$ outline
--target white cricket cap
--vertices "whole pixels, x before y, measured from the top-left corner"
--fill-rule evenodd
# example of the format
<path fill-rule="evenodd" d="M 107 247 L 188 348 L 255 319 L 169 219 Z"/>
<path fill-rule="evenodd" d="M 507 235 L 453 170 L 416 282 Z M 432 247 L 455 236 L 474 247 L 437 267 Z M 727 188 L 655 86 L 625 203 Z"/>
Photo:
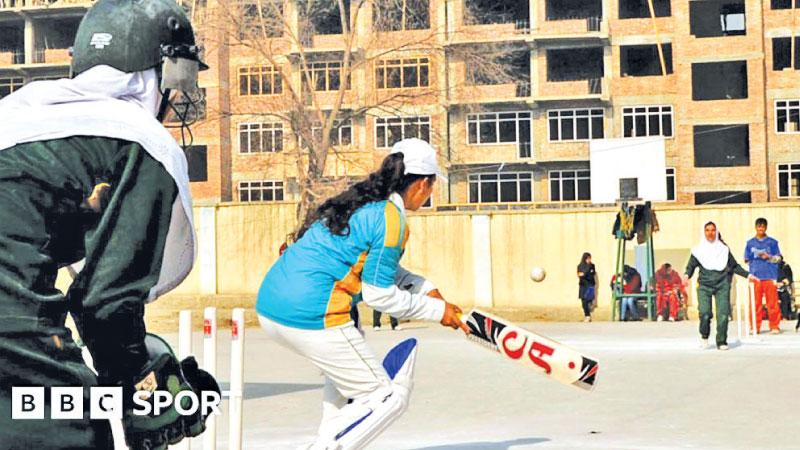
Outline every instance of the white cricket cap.
<path fill-rule="evenodd" d="M 403 162 L 405 167 L 404 174 L 427 175 L 436 175 L 447 181 L 446 177 L 442 175 L 438 167 L 436 151 L 428 142 L 417 138 L 406 138 L 394 144 L 390 153 L 403 153 Z"/>

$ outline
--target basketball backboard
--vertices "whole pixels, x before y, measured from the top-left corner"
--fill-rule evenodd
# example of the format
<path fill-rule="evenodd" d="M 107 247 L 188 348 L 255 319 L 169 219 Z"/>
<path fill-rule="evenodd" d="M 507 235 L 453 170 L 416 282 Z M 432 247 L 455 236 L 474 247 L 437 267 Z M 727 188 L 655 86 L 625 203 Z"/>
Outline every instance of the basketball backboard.
<path fill-rule="evenodd" d="M 665 150 L 664 137 L 647 137 L 641 138 L 607 139 L 592 140 L 590 143 L 591 203 L 601 204 L 614 203 L 618 201 L 667 201 Z"/>

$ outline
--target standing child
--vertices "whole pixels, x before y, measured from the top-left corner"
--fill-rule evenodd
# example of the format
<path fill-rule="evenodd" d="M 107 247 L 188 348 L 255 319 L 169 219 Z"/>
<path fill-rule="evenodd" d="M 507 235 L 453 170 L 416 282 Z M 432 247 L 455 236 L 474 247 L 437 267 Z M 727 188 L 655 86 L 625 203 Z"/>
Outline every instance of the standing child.
<path fill-rule="evenodd" d="M 584 322 L 591 322 L 591 312 L 592 304 L 595 298 L 596 292 L 596 271 L 595 266 L 592 262 L 592 258 L 590 253 L 586 252 L 582 255 L 581 261 L 577 268 L 577 275 L 579 279 L 579 299 L 581 300 L 584 316 Z"/>
<path fill-rule="evenodd" d="M 755 223 L 756 235 L 745 243 L 744 261 L 749 264 L 750 272 L 759 280 L 754 282 L 754 298 L 751 306 L 755 308 L 756 323 L 752 325 L 752 313 L 748 319 L 751 323 L 751 329 L 753 325 L 759 334 L 762 322 L 762 298 L 766 300 L 769 322 L 769 327 L 772 334 L 780 334 L 780 310 L 777 291 L 778 265 L 782 259 L 781 252 L 779 248 L 778 241 L 766 235 L 767 223 L 766 218 L 758 218 Z"/>

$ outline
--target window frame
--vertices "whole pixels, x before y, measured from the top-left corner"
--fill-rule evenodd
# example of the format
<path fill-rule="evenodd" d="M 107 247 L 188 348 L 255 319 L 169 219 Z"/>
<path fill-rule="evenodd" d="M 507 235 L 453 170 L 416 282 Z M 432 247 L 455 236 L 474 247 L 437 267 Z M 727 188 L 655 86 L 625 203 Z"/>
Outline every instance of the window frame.
<path fill-rule="evenodd" d="M 509 172 L 471 173 L 467 177 L 467 201 L 471 204 L 495 204 L 502 203 L 506 204 L 521 203 L 534 203 L 535 193 L 534 173 L 531 171 L 513 171 Z M 494 182 L 496 185 L 497 201 L 493 202 L 485 202 L 481 201 L 481 189 L 483 182 L 480 178 L 485 176 L 495 176 L 498 178 Z M 500 175 L 515 175 L 517 201 L 501 201 L 501 181 L 507 182 L 510 180 L 501 180 Z M 521 180 L 526 180 L 530 182 L 531 200 L 527 201 L 519 200 L 521 191 L 520 188 Z M 476 181 L 478 185 L 478 201 L 472 202 L 471 187 Z M 520 178 L 520 175 L 528 175 L 528 178 Z M 487 180 L 486 183 L 489 183 L 493 180 Z M 477 181 L 472 180 L 477 176 Z"/>
<path fill-rule="evenodd" d="M 798 173 L 800 177 L 800 161 L 796 162 L 792 162 L 776 163 L 776 192 L 777 198 L 789 200 L 796 199 L 800 199 L 800 189 L 798 189 L 797 195 L 792 195 L 791 190 L 791 178 L 792 173 Z M 780 175 L 785 172 L 789 178 L 789 184 L 787 187 L 788 196 L 784 196 L 780 195 L 781 190 L 780 181 Z M 781 166 L 787 166 L 787 169 L 781 169 Z M 798 166 L 794 171 L 792 166 Z"/>
<path fill-rule="evenodd" d="M 286 201 L 286 183 L 282 180 L 276 180 L 253 180 L 239 181 L 237 185 L 237 190 L 239 202 L 246 203 L 253 203 L 257 202 L 274 203 Z M 261 200 L 252 200 L 250 193 L 256 189 L 260 190 Z M 271 190 L 273 198 L 272 200 L 264 200 L 264 192 L 266 189 Z M 242 197 L 243 190 L 248 193 L 248 199 L 243 201 Z M 276 194 L 279 190 L 281 194 L 281 199 L 276 199 Z M 262 184 L 262 186 L 257 187 L 251 186 L 256 183 Z M 266 183 L 271 183 L 273 186 L 263 186 Z"/>
<path fill-rule="evenodd" d="M 429 57 L 423 56 L 417 57 L 382 59 L 377 61 L 375 69 L 375 86 L 377 90 L 410 89 L 429 88 L 431 84 L 431 62 Z M 406 67 L 415 67 L 416 71 L 417 85 L 409 86 L 404 86 L 405 80 L 404 72 Z M 399 69 L 399 81 L 400 85 L 396 87 L 388 85 L 389 78 L 388 75 L 389 69 Z M 422 70 L 423 66 L 427 68 L 426 84 L 421 84 L 422 80 Z M 383 81 L 383 86 L 379 85 L 381 80 Z M 383 70 L 383 76 L 378 75 Z"/>
<path fill-rule="evenodd" d="M 391 145 L 380 145 L 378 137 L 378 130 L 381 126 L 380 121 L 386 121 L 385 128 L 387 128 L 387 133 L 383 133 L 386 140 L 388 144 L 388 129 L 389 125 L 388 121 L 393 120 L 400 120 L 401 133 L 402 135 L 401 140 L 406 138 L 405 133 L 405 127 L 408 125 L 415 125 L 419 127 L 426 125 L 428 126 L 428 133 L 429 141 L 433 131 L 432 120 L 431 116 L 427 115 L 420 115 L 416 116 L 398 116 L 376 117 L 373 128 L 374 146 L 377 149 L 391 148 Z M 418 123 L 406 123 L 406 121 L 411 121 L 413 120 Z"/>
<path fill-rule="evenodd" d="M 343 81 L 345 86 L 344 91 L 351 90 L 350 76 L 343 79 L 343 61 L 319 61 L 306 64 L 306 68 L 302 72 L 302 82 L 307 85 L 307 79 L 311 79 L 312 86 L 308 86 L 309 92 L 338 92 L 341 88 Z M 335 89 L 331 89 L 331 74 L 334 70 L 339 72 L 339 81 L 340 87 Z M 319 90 L 316 89 L 318 83 L 316 75 L 318 71 L 324 72 L 325 85 L 325 89 Z M 334 65 L 339 67 L 334 69 Z"/>
<path fill-rule="evenodd" d="M 531 137 L 529 142 L 533 142 L 533 115 L 531 111 L 518 110 L 517 111 L 484 112 L 478 113 L 468 113 L 465 118 L 466 132 L 466 144 L 472 146 L 486 146 L 509 145 L 520 144 L 520 122 L 527 119 L 529 123 Z M 495 130 L 498 141 L 484 143 L 480 141 L 480 123 L 496 122 Z M 516 135 L 514 141 L 505 142 L 500 140 L 500 122 L 515 122 L 515 131 Z M 477 142 L 474 143 L 470 142 L 470 124 L 476 123 L 476 134 Z M 500 114 L 515 114 L 515 119 L 501 119 Z M 486 116 L 488 115 L 495 115 L 494 120 L 481 120 L 480 116 Z M 519 116 L 526 113 L 527 118 Z M 471 119 L 471 115 L 478 118 Z"/>
<path fill-rule="evenodd" d="M 576 202 L 591 201 L 591 172 L 589 168 L 585 168 L 583 169 L 566 169 L 552 170 L 548 171 L 548 196 L 549 202 L 554 203 Z M 563 181 L 566 179 L 562 176 L 566 173 L 571 173 L 574 175 L 571 179 L 574 184 L 575 200 L 563 200 Z M 583 180 L 588 181 L 589 192 L 589 197 L 586 199 L 579 199 L 579 182 Z M 559 174 L 559 200 L 553 200 L 553 196 L 552 183 L 554 179 L 552 175 L 556 173 Z M 589 175 L 583 176 L 578 176 L 578 172 L 585 172 Z"/>
<path fill-rule="evenodd" d="M 353 122 L 352 117 L 348 119 L 336 119 L 335 122 L 334 127 L 331 131 L 336 133 L 336 140 L 331 139 L 331 146 L 338 147 L 349 147 L 353 146 Z M 319 138 L 314 133 L 321 133 L 322 127 L 321 123 L 315 122 L 311 128 L 312 135 L 315 139 L 321 139 L 321 135 Z M 342 131 L 346 128 L 350 130 L 350 142 L 347 144 L 341 144 L 342 140 Z"/>
<path fill-rule="evenodd" d="M 657 104 L 655 105 L 634 105 L 622 107 L 621 137 L 625 139 L 643 137 L 655 137 L 660 136 L 666 139 L 675 139 L 675 125 L 674 110 L 673 105 Z M 663 132 L 663 116 L 667 114 L 664 111 L 665 107 L 669 109 L 670 123 L 672 134 L 666 137 L 663 133 L 656 134 L 635 135 L 636 128 L 635 123 L 637 116 L 645 115 L 645 125 L 648 132 L 650 123 L 649 119 L 651 115 L 657 115 L 659 118 L 659 126 Z M 625 120 L 627 116 L 631 116 L 634 122 L 633 127 L 634 134 L 630 136 L 625 136 Z M 634 110 L 638 108 L 645 108 L 645 113 L 638 113 Z M 651 108 L 659 108 L 658 112 L 652 113 L 648 110 Z M 626 109 L 633 110 L 631 113 L 625 113 Z"/>
<path fill-rule="evenodd" d="M 673 199 L 669 199 L 670 192 L 669 191 L 669 186 L 667 183 L 667 198 L 666 202 L 677 202 L 678 195 L 677 182 L 677 172 L 675 167 L 666 167 L 665 181 L 668 181 L 671 177 L 673 180 Z"/>
<path fill-rule="evenodd" d="M 283 86 L 284 82 L 282 73 L 277 67 L 272 65 L 257 64 L 255 65 L 243 65 L 238 67 L 237 76 L 238 74 L 238 84 L 237 95 L 240 97 L 254 97 L 277 96 L 283 95 Z M 250 79 L 254 75 L 258 75 L 259 84 L 259 93 L 255 94 L 249 93 L 251 89 Z M 265 85 L 263 80 L 265 75 L 269 75 L 271 79 L 271 93 L 264 93 L 261 88 Z M 247 77 L 248 81 L 246 93 L 242 94 L 242 86 L 241 82 L 243 76 Z M 281 81 L 276 84 L 275 80 Z M 276 86 L 280 87 L 276 91 Z"/>
<path fill-rule="evenodd" d="M 594 139 L 592 137 L 592 118 L 597 116 L 592 114 L 593 111 L 601 111 L 601 117 L 603 125 L 602 136 L 596 139 L 605 139 L 605 108 L 563 108 L 561 109 L 551 109 L 547 110 L 547 124 L 548 142 L 553 143 L 580 142 L 588 142 Z M 578 139 L 577 137 L 572 139 L 560 139 L 561 129 L 561 119 L 560 114 L 564 112 L 569 112 L 573 112 L 572 121 L 573 119 L 573 136 L 577 136 L 577 111 L 588 111 L 588 121 L 589 125 L 588 134 L 589 137 L 585 139 Z M 559 139 L 555 140 L 551 137 L 550 127 L 551 113 L 555 112 L 559 114 L 558 121 Z"/>
<path fill-rule="evenodd" d="M 242 122 L 237 124 L 237 139 L 238 155 L 275 154 L 284 151 L 284 141 L 285 139 L 283 123 L 279 121 L 271 122 Z M 263 138 L 265 133 L 271 134 L 272 145 L 274 149 L 277 142 L 280 142 L 280 150 L 264 151 L 265 150 L 252 151 L 252 143 L 249 134 L 254 131 L 256 131 L 261 134 L 260 138 L 262 143 L 261 148 L 263 148 Z M 241 139 L 242 132 L 248 134 L 248 139 L 250 150 L 246 152 L 242 152 Z M 281 133 L 281 137 L 280 141 L 275 139 L 275 134 L 278 129 Z M 242 129 L 243 126 L 249 127 L 258 126 L 258 129 Z"/>
<path fill-rule="evenodd" d="M 800 98 L 795 99 L 774 99 L 774 118 L 775 124 L 774 129 L 775 133 L 781 135 L 785 134 L 789 135 L 796 134 L 800 134 Z M 778 126 L 779 123 L 778 116 L 779 109 L 785 109 L 786 111 L 787 124 L 791 122 L 789 119 L 791 116 L 791 109 L 797 109 L 798 119 L 798 131 L 779 131 Z M 786 106 L 782 108 L 778 106 L 778 102 L 785 102 Z M 797 106 L 793 107 L 789 105 L 789 102 L 798 102 Z"/>
<path fill-rule="evenodd" d="M 26 84 L 24 77 L 10 76 L 0 77 L 0 86 L 9 88 L 9 92 L 6 96 L 12 94 L 17 90 L 21 88 Z M 4 98 L 5 96 L 0 96 L 0 98 Z M 16 80 L 19 83 L 15 83 Z"/>

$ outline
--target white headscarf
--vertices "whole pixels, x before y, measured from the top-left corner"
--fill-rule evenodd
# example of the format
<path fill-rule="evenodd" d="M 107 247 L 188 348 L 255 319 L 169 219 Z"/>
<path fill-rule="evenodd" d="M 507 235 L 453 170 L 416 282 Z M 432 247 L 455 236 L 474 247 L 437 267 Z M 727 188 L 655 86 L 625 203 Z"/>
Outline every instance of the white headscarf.
<path fill-rule="evenodd" d="M 194 262 L 195 238 L 192 222 L 192 206 L 188 177 L 188 165 L 183 151 L 171 135 L 155 117 L 161 100 L 155 69 L 133 73 L 125 73 L 108 66 L 96 66 L 71 79 L 31 82 L 0 101 L 0 151 L 22 143 L 64 138 L 74 136 L 92 136 L 116 138 L 138 143 L 155 159 L 162 164 L 175 181 L 179 192 L 174 205 L 158 282 L 150 291 L 148 302 L 174 288 L 187 276 Z"/>
<path fill-rule="evenodd" d="M 696 246 L 692 248 L 692 254 L 706 270 L 722 271 L 726 268 L 729 256 L 729 248 L 719 240 L 719 230 L 715 227 L 715 234 L 714 239 L 711 243 L 706 239 L 705 232 L 705 226 L 702 227 L 700 241 Z"/>

